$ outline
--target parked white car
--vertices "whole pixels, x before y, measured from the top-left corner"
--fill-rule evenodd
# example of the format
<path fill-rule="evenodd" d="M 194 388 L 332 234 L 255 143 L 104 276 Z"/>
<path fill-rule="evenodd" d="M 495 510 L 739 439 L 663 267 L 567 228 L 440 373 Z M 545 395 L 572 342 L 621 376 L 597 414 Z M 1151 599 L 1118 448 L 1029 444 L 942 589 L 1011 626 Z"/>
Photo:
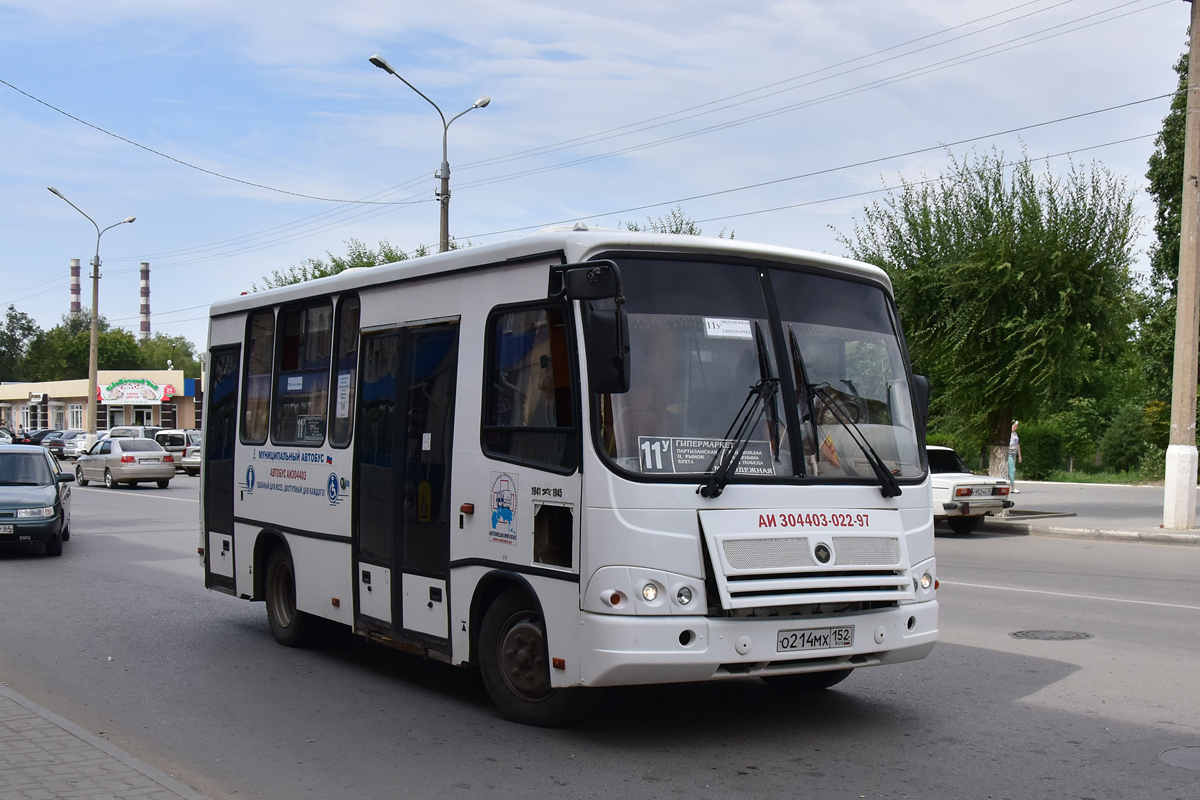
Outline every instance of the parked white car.
<path fill-rule="evenodd" d="M 970 534 L 982 523 L 985 516 L 995 514 L 1013 506 L 1013 502 L 1008 499 L 1010 488 L 1009 482 L 999 478 L 977 475 L 971 472 L 952 448 L 937 446 L 927 446 L 927 454 L 931 477 L 935 523 L 945 520 L 956 534 Z"/>

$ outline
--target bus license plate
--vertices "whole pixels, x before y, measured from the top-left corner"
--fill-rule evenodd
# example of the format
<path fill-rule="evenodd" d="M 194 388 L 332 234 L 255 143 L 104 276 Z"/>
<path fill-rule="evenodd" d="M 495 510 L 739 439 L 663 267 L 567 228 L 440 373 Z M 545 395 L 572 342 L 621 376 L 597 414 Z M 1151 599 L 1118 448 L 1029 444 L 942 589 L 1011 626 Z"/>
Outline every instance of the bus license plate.
<path fill-rule="evenodd" d="M 11 534 L 14 532 L 14 528 L 13 524 L 0 524 L 0 534 Z"/>
<path fill-rule="evenodd" d="M 853 643 L 853 626 L 796 630 L 783 630 L 778 633 L 777 640 L 777 652 L 798 651 L 850 647 Z"/>

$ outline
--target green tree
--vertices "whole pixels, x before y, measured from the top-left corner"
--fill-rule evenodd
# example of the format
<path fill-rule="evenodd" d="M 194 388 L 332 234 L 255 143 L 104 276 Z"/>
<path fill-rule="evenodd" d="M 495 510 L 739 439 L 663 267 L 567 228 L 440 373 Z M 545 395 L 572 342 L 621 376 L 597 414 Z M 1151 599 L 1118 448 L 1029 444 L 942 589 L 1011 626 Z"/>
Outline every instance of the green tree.
<path fill-rule="evenodd" d="M 654 219 L 648 215 L 645 225 L 634 221 L 622 222 L 618 220 L 618 226 L 634 232 L 668 233 L 686 235 L 702 235 L 702 231 L 698 224 L 684 213 L 681 206 L 678 205 L 664 216 Z M 718 233 L 718 238 L 724 238 L 726 232 L 724 228 Z M 732 230 L 729 235 L 730 240 L 735 237 Z"/>
<path fill-rule="evenodd" d="M 64 315 L 59 325 L 40 334 L 29 344 L 24 371 L 27 380 L 42 381 L 81 379 L 88 377 L 90 346 L 90 316 L 88 310 L 82 313 Z M 112 329 L 102 315 L 98 321 L 98 369 L 142 369 L 144 364 L 141 351 L 133 334 L 122 329 Z"/>
<path fill-rule="evenodd" d="M 894 284 L 902 322 L 916 371 L 928 374 L 934 391 L 930 426 L 966 441 L 989 443 L 992 474 L 1000 474 L 1006 466 L 1006 449 L 1012 418 L 1032 419 L 1065 406 L 1073 398 L 1096 393 L 1095 383 L 1121 356 L 1129 336 L 1132 287 L 1129 270 L 1136 227 L 1131 191 L 1106 168 L 1072 166 L 1067 175 L 1036 174 L 1027 155 L 1011 166 L 995 153 L 953 160 L 947 171 L 933 181 L 909 182 L 866 208 L 850 234 L 839 237 L 852 256 L 886 268 Z"/>
<path fill-rule="evenodd" d="M 26 356 L 30 343 L 34 341 L 41 332 L 40 326 L 26 313 L 17 311 L 13 305 L 9 305 L 5 317 L 4 324 L 0 331 L 0 381 L 15 381 L 23 379 L 23 372 Z"/>
<path fill-rule="evenodd" d="M 1147 438 L 1149 432 L 1146 425 L 1144 408 L 1134 405 L 1130 405 L 1121 409 L 1116 415 L 1101 441 L 1101 453 L 1105 465 L 1113 470 L 1126 471 L 1138 464 L 1148 445 Z"/>
<path fill-rule="evenodd" d="M 371 267 L 429 255 L 432 251 L 423 244 L 418 245 L 411 255 L 392 246 L 386 239 L 381 241 L 377 249 L 373 249 L 356 239 L 352 238 L 346 241 L 347 253 L 341 257 L 326 250 L 328 261 L 321 259 L 309 259 L 283 270 L 274 270 L 271 275 L 262 278 L 262 285 L 253 284 L 252 288 L 257 291 L 289 285 L 334 275 L 352 267 Z M 454 250 L 464 246 L 451 238 L 450 249 Z"/>
<path fill-rule="evenodd" d="M 147 339 L 143 339 L 138 341 L 145 369 L 167 369 L 170 361 L 173 368 L 184 372 L 185 377 L 196 378 L 200 376 L 201 367 L 196 358 L 195 346 L 185 336 L 170 336 L 160 332 Z"/>
<path fill-rule="evenodd" d="M 1149 250 L 1150 274 L 1148 285 L 1144 287 L 1135 347 L 1141 360 L 1143 376 L 1152 396 L 1161 400 L 1170 400 L 1173 375 L 1176 293 L 1180 246 L 1187 81 L 1187 52 L 1173 65 L 1177 76 L 1177 90 L 1155 142 L 1155 148 L 1149 159 L 1147 190 L 1155 201 L 1154 241 Z"/>

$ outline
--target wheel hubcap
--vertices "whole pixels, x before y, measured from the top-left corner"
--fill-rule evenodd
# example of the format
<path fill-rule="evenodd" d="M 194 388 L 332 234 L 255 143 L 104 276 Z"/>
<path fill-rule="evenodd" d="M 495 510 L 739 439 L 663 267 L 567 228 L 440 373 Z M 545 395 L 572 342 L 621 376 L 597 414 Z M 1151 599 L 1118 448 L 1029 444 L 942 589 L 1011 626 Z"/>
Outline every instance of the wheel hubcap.
<path fill-rule="evenodd" d="M 272 572 L 271 579 L 271 587 L 272 605 L 277 622 L 283 627 L 289 627 L 292 621 L 294 610 L 294 598 L 291 574 L 284 564 L 278 564 Z"/>
<path fill-rule="evenodd" d="M 544 653 L 545 653 L 544 637 L 541 628 L 533 617 L 519 614 L 510 620 L 498 644 L 498 659 L 503 677 L 510 690 L 514 693 L 527 699 L 538 700 L 544 699 L 552 691 L 549 685 Z"/>

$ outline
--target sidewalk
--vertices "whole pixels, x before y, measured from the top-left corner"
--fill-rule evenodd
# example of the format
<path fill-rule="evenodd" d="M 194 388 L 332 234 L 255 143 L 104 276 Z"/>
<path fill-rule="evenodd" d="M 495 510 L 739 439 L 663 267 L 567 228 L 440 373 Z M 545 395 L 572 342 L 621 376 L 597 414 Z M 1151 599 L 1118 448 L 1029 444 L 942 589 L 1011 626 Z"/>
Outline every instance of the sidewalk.
<path fill-rule="evenodd" d="M 209 800 L 205 796 L 158 769 L 128 754 L 116 746 L 15 692 L 0 682 L 0 800 L 56 800 L 61 797 L 86 800 Z"/>
<path fill-rule="evenodd" d="M 1102 485 L 1022 481 L 1017 483 L 1021 491 L 1013 497 L 1017 504 L 1006 517 L 988 516 L 978 532 L 998 534 L 1008 533 L 1180 545 L 1200 545 L 1200 530 L 1167 530 L 1161 527 L 1163 515 L 1163 487 L 1157 486 Z"/>

